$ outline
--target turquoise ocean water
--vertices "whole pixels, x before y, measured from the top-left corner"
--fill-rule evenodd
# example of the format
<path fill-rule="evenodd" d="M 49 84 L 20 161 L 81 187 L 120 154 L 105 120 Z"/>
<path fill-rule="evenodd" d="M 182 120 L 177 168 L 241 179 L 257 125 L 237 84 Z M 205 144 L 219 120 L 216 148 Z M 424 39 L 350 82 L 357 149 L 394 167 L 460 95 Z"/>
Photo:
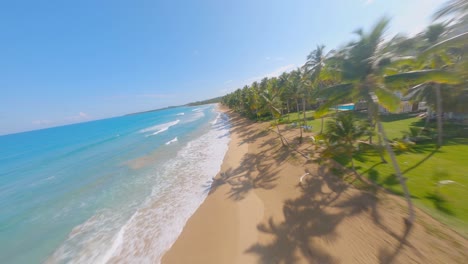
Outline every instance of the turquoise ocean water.
<path fill-rule="evenodd" d="M 104 263 L 118 261 L 140 263 L 156 263 L 177 238 L 186 222 L 205 198 L 212 179 L 219 170 L 229 142 L 229 124 L 226 116 L 216 111 L 215 105 L 197 107 L 181 107 L 11 135 L 0 136 L 0 263 Z"/>

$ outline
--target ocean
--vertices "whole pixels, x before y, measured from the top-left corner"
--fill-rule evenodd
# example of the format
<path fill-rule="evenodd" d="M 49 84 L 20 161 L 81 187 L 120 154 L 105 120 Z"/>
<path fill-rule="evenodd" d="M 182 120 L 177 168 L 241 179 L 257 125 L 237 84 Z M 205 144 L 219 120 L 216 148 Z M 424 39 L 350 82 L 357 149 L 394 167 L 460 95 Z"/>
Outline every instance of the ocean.
<path fill-rule="evenodd" d="M 175 242 L 186 222 L 207 196 L 213 178 L 218 172 L 228 147 L 229 137 L 229 122 L 226 115 L 217 111 L 215 105 L 196 107 L 180 107 L 10 135 L 0 136 L 0 263 L 104 263 L 118 261 L 138 263 L 158 263 L 164 253 Z"/>

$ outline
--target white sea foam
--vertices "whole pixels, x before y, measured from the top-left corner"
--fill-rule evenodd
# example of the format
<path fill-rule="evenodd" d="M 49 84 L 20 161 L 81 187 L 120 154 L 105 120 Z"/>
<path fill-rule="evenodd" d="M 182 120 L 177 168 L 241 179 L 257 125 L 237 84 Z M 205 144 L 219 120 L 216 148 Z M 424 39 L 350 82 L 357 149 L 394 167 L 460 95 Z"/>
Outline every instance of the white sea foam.
<path fill-rule="evenodd" d="M 155 132 L 149 135 L 146 136 L 149 136 L 156 135 L 162 132 L 166 131 L 171 127 L 179 123 L 180 121 L 181 120 L 177 120 L 170 122 L 156 125 L 151 127 L 146 128 L 139 131 L 141 133 L 151 132 L 155 131 Z"/>
<path fill-rule="evenodd" d="M 175 138 L 165 143 L 167 145 L 168 145 L 172 143 L 174 143 L 178 141 L 177 137 L 175 137 Z"/>
<path fill-rule="evenodd" d="M 212 125 L 214 125 L 218 122 L 221 117 L 221 113 L 218 113 L 218 114 L 214 121 L 211 122 Z"/>
<path fill-rule="evenodd" d="M 195 112 L 191 114 L 187 117 L 188 118 L 184 120 L 184 123 L 192 122 L 204 117 L 205 115 L 205 113 L 201 111 L 197 112 Z"/>
<path fill-rule="evenodd" d="M 162 256 L 173 244 L 181 232 L 186 222 L 207 196 L 210 182 L 219 170 L 229 142 L 229 137 L 223 136 L 229 133 L 229 125 L 224 115 L 219 115 L 209 131 L 189 142 L 177 153 L 176 157 L 161 166 L 155 166 L 154 172 L 148 174 L 146 178 L 153 187 L 151 193 L 142 204 L 128 206 L 117 210 L 103 210 L 72 231 L 67 240 L 53 255 L 47 262 L 52 263 L 111 263 L 159 263 Z"/>
<path fill-rule="evenodd" d="M 194 112 L 199 112 L 204 110 L 208 108 L 209 108 L 209 106 L 207 107 L 201 107 L 193 109 L 191 110 Z"/>
<path fill-rule="evenodd" d="M 156 132 L 146 135 L 146 137 L 153 136 L 161 133 L 168 130 L 169 128 L 170 127 L 167 127 L 163 128 L 159 130 L 156 131 Z"/>
<path fill-rule="evenodd" d="M 181 112 L 183 113 L 179 113 L 175 115 L 177 116 L 182 116 L 186 113 Z"/>

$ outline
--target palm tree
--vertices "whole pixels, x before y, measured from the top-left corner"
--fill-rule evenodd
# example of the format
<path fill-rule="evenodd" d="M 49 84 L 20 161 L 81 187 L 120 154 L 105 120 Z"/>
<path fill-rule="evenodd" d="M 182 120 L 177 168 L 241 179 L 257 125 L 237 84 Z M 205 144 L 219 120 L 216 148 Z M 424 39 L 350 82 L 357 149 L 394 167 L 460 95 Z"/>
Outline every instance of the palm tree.
<path fill-rule="evenodd" d="M 449 34 L 452 36 L 454 36 L 468 31 L 468 0 L 450 0 L 445 3 L 433 16 L 433 21 L 439 20 L 443 18 L 448 18 L 449 20 L 447 24 L 449 24 L 449 28 L 451 32 Z"/>
<path fill-rule="evenodd" d="M 251 88 L 251 95 L 253 102 L 253 109 L 255 113 L 257 121 L 258 120 L 261 113 L 261 109 L 263 108 L 261 100 L 259 84 L 256 81 L 252 83 Z"/>
<path fill-rule="evenodd" d="M 325 54 L 325 45 L 317 45 L 316 49 L 311 52 L 307 57 L 306 63 L 303 66 L 305 74 L 310 79 L 311 88 L 315 91 L 314 96 L 317 100 L 317 93 L 321 87 L 325 85 L 326 82 L 332 80 L 333 76 L 329 74 L 330 72 L 326 70 L 327 62 L 329 62 L 334 52 L 333 50 Z M 321 124 L 320 135 L 323 131 L 324 115 L 321 115 Z M 321 70 L 325 68 L 325 72 Z"/>
<path fill-rule="evenodd" d="M 353 171 L 357 174 L 355 167 L 353 158 L 355 150 L 355 144 L 361 137 L 369 133 L 368 124 L 356 119 L 353 113 L 347 112 L 342 113 L 338 113 L 333 120 L 328 120 L 326 127 L 326 137 L 331 144 L 335 147 L 341 147 L 349 158 L 351 162 Z"/>
<path fill-rule="evenodd" d="M 382 76 L 383 68 L 390 60 L 381 54 L 383 35 L 389 23 L 389 19 L 382 17 L 369 33 L 365 33 L 362 29 L 356 31 L 359 37 L 358 41 L 352 42 L 341 51 L 336 57 L 341 60 L 340 67 L 342 82 L 341 84 L 327 88 L 323 90 L 328 97 L 328 101 L 323 107 L 328 107 L 332 106 L 346 98 L 353 100 L 363 99 L 367 102 L 369 122 L 373 129 L 377 125 L 379 132 L 379 138 L 383 138 L 382 142 L 385 146 L 388 145 L 383 127 L 380 123 L 378 116 L 379 105 L 391 110 L 398 106 L 398 98 L 389 90 L 385 87 Z M 394 153 L 387 148 L 388 154 L 390 155 L 393 167 L 402 186 L 409 210 L 409 215 L 407 222 L 412 225 L 414 218 L 414 212 L 410 194 L 395 158 Z"/>
<path fill-rule="evenodd" d="M 326 88 L 321 91 L 322 95 L 327 96 L 327 103 L 322 107 L 330 107 L 343 102 L 344 97 L 350 101 L 362 100 L 367 102 L 368 106 L 368 116 L 371 126 L 375 127 L 376 116 L 378 113 L 378 106 L 373 103 L 370 92 L 376 94 L 380 99 L 379 103 L 386 109 L 395 109 L 398 104 L 398 98 L 384 86 L 381 78 L 383 66 L 389 59 L 384 57 L 381 53 L 383 35 L 390 21 L 386 18 L 382 18 L 367 35 L 362 29 L 356 31 L 359 37 L 358 41 L 352 42 L 336 55 L 335 59 L 340 60 L 339 70 L 342 82 L 338 85 Z"/>
<path fill-rule="evenodd" d="M 436 20 L 442 18 L 442 17 L 453 16 L 457 19 L 466 19 L 466 17 L 468 13 L 468 0 L 449 0 L 451 1 L 447 1 L 433 16 L 433 19 Z"/>
<path fill-rule="evenodd" d="M 288 119 L 289 121 L 290 105 L 290 100 L 292 97 L 293 96 L 291 91 L 289 88 L 289 84 L 288 80 L 289 74 L 285 72 L 278 77 L 278 85 L 283 92 L 281 94 L 281 101 L 285 103 L 286 103 L 286 108 L 288 115 Z"/>
<path fill-rule="evenodd" d="M 302 98 L 302 112 L 303 116 L 302 121 L 302 127 L 305 128 L 306 124 L 306 109 L 307 99 L 310 93 L 310 89 L 312 85 L 311 81 L 309 77 L 304 70 L 300 69 L 298 69 L 300 78 L 299 86 L 299 90 Z M 302 142 L 302 131 L 300 137 L 300 142 Z"/>
<path fill-rule="evenodd" d="M 446 25 L 443 23 L 438 23 L 436 24 L 430 25 L 424 33 L 424 37 L 427 39 L 428 43 L 432 45 L 435 44 L 446 31 Z"/>
<path fill-rule="evenodd" d="M 301 81 L 301 74 L 299 69 L 296 69 L 289 74 L 288 82 L 288 86 L 287 86 L 295 101 L 296 105 L 296 109 L 298 117 L 298 119 L 300 119 L 300 115 L 299 100 L 303 97 L 303 93 Z M 300 135 L 301 140 L 302 138 L 302 127 L 303 126 L 299 125 Z"/>
<path fill-rule="evenodd" d="M 279 119 L 281 116 L 281 112 L 278 108 L 279 103 L 278 98 L 279 93 L 275 92 L 274 89 L 269 88 L 271 89 L 267 89 L 261 94 L 265 101 L 267 106 L 271 113 L 272 117 L 275 121 L 277 132 L 282 144 L 282 146 L 286 146 L 279 128 Z"/>
<path fill-rule="evenodd" d="M 454 90 L 459 85 L 464 82 L 460 75 L 467 69 L 456 70 L 461 66 L 463 67 L 464 63 L 457 63 L 458 56 L 454 56 L 453 52 L 459 47 L 466 50 L 465 43 L 468 39 L 468 33 L 464 33 L 444 41 L 437 43 L 430 47 L 420 54 L 418 58 L 409 59 L 405 61 L 406 64 L 405 69 L 412 69 L 402 73 L 390 74 L 385 77 L 385 82 L 387 86 L 403 88 L 407 88 L 409 85 L 413 85 L 409 90 L 410 96 L 422 98 L 427 100 L 432 97 L 435 98 L 435 106 L 437 113 L 437 130 L 438 137 L 437 144 L 440 148 L 443 144 L 443 124 L 442 120 L 443 108 L 443 99 L 441 89 L 450 89 Z M 389 68 L 392 73 L 396 68 Z M 447 51 L 452 48 L 452 52 Z"/>

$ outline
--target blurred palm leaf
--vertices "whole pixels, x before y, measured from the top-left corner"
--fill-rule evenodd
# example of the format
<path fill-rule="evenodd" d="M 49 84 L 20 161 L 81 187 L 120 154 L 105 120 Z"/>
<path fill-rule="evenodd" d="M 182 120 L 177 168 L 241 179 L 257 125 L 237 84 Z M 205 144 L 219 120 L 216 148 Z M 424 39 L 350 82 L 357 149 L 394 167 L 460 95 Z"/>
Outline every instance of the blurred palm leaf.
<path fill-rule="evenodd" d="M 413 71 L 391 75 L 384 77 L 385 84 L 390 87 L 407 87 L 411 85 L 423 83 L 428 82 L 434 82 L 444 84 L 458 84 L 462 81 L 458 74 L 450 71 L 438 70 L 420 70 L 418 71 Z"/>
<path fill-rule="evenodd" d="M 440 42 L 424 50 L 421 56 L 425 57 L 426 56 L 445 49 L 453 47 L 463 47 L 465 50 L 468 46 L 468 32 L 466 32 L 448 39 Z"/>
<path fill-rule="evenodd" d="M 397 111 L 399 109 L 400 101 L 399 97 L 394 94 L 394 92 L 389 90 L 384 87 L 380 87 L 375 89 L 375 94 L 378 98 L 379 102 L 380 105 L 390 111 L 393 112 Z"/>

